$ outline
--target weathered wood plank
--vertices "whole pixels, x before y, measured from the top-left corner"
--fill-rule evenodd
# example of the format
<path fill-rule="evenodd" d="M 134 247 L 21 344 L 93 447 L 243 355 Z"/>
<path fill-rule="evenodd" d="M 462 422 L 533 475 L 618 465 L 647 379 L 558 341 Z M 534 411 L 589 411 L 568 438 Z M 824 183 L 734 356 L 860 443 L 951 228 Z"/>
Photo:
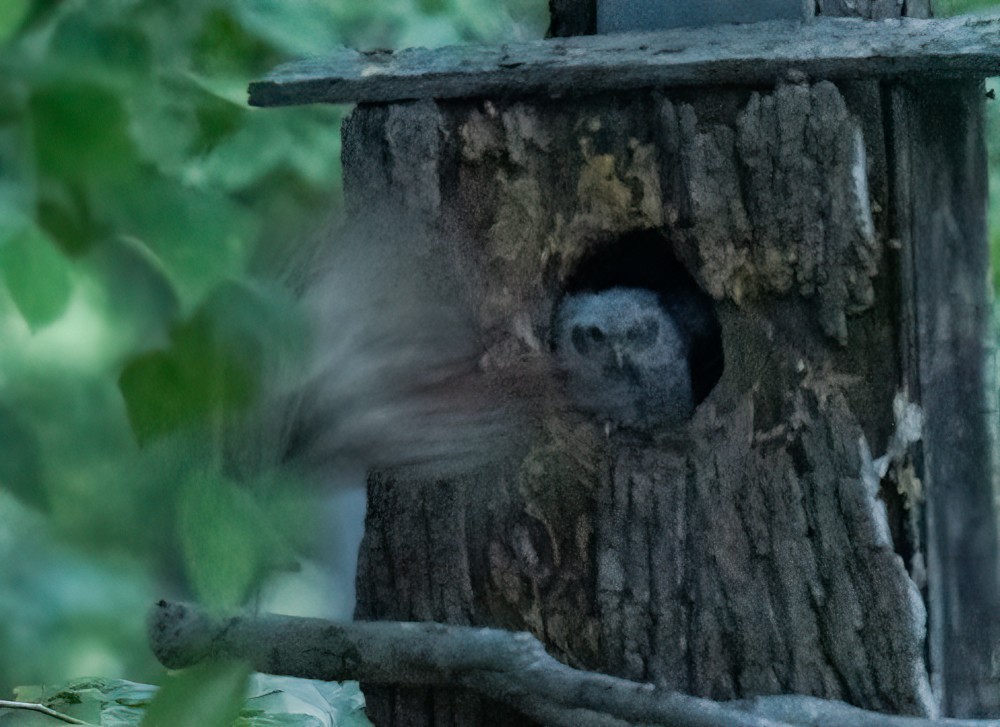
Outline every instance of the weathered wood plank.
<path fill-rule="evenodd" d="M 981 82 L 970 80 L 959 83 L 900 85 L 891 88 L 891 143 L 894 168 L 897 236 L 901 242 L 904 326 L 903 354 L 910 394 L 924 409 L 922 480 L 925 502 L 930 620 L 930 658 L 934 683 L 945 714 L 952 716 L 988 716 L 1000 712 L 997 672 L 1000 661 L 1000 601 L 994 425 L 996 414 L 989 331 L 991 320 L 986 220 L 987 176 L 983 120 L 984 89 Z"/>
<path fill-rule="evenodd" d="M 476 46 L 367 52 L 343 49 L 323 58 L 308 59 L 281 66 L 266 79 L 250 84 L 250 103 L 261 107 L 324 102 L 387 102 L 411 99 L 548 95 L 579 95 L 640 88 L 698 85 L 771 85 L 790 76 L 835 79 L 911 76 L 984 76 L 1000 74 L 1000 17 L 965 17 L 941 20 L 897 19 L 874 22 L 856 18 L 819 18 L 807 23 L 787 21 L 677 29 L 653 33 L 571 37 L 490 47 Z"/>

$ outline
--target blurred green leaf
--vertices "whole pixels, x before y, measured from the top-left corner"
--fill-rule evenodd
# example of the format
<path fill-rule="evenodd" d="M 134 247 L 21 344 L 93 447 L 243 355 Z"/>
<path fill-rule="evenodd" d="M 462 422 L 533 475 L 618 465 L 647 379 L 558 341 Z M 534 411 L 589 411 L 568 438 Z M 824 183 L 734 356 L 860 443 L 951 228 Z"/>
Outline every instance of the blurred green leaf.
<path fill-rule="evenodd" d="M 109 216 L 114 218 L 121 233 L 138 240 L 152 251 L 168 273 L 185 306 L 196 304 L 213 288 L 224 280 L 238 276 L 243 272 L 254 231 L 252 215 L 233 200 L 215 192 L 191 189 L 174 182 L 144 175 L 128 186 L 117 188 L 116 207 L 108 211 Z"/>
<path fill-rule="evenodd" d="M 0 43 L 4 42 L 8 39 L 16 32 L 31 8 L 31 0 L 5 0 L 0 5 Z"/>
<path fill-rule="evenodd" d="M 54 75 L 79 75 L 83 78 L 95 79 L 108 86 L 123 84 L 121 90 L 130 90 L 135 83 L 152 72 L 152 50 L 145 34 L 137 27 L 128 25 L 116 17 L 105 20 L 84 9 L 69 14 L 55 29 L 50 42 L 51 52 L 47 60 L 50 68 L 46 70 Z"/>
<path fill-rule="evenodd" d="M 201 602 L 216 608 L 233 608 L 242 604 L 259 582 L 282 548 L 269 516 L 247 490 L 216 476 L 200 474 L 192 478 L 181 494 L 179 525 L 188 576 Z"/>
<path fill-rule="evenodd" d="M 260 354 L 257 342 L 221 329 L 204 308 L 193 318 L 175 328 L 171 335 L 172 347 L 165 351 L 156 351 L 139 356 L 126 366 L 118 382 L 125 398 L 130 423 L 139 441 L 144 442 L 194 424 L 207 423 L 250 404 L 258 391 L 261 377 Z"/>
<path fill-rule="evenodd" d="M 45 230 L 64 252 L 69 255 L 76 255 L 93 248 L 107 233 L 107 224 L 95 218 L 91 203 L 82 187 L 77 183 L 51 180 L 38 192 L 37 220 L 40 227 Z"/>
<path fill-rule="evenodd" d="M 222 189 L 239 191 L 260 183 L 270 175 L 283 168 L 293 172 L 308 182 L 318 186 L 332 184 L 340 170 L 340 143 L 339 136 L 316 124 L 320 114 L 316 113 L 306 116 L 294 109 L 289 113 L 256 110 L 250 114 L 245 126 L 220 143 L 195 166 L 198 178 Z M 338 126 L 340 118 L 339 109 L 323 109 L 331 128 Z"/>
<path fill-rule="evenodd" d="M 122 237 L 98 246 L 87 259 L 88 269 L 100 285 L 105 301 L 105 315 L 113 324 L 115 329 L 129 337 L 132 350 L 137 352 L 154 347 L 163 347 L 168 341 L 169 326 L 174 324 L 180 312 L 180 300 L 160 260 L 139 241 L 133 238 Z"/>
<path fill-rule="evenodd" d="M 237 663 L 200 664 L 167 676 L 159 692 L 150 704 L 140 725 L 146 727 L 230 727 L 238 716 L 243 703 L 249 672 L 247 666 Z"/>
<path fill-rule="evenodd" d="M 135 168 L 136 156 L 128 132 L 128 120 L 120 98 L 111 91 L 99 85 L 82 82 L 54 83 L 39 88 L 31 95 L 30 112 L 34 128 L 35 152 L 40 171 L 57 178 L 106 180 L 126 176 Z"/>
<path fill-rule="evenodd" d="M 169 725 L 180 724 L 201 726 L 200 712 L 188 711 L 181 705 L 163 706 L 158 695 L 170 690 L 165 701 L 216 706 L 224 704 L 226 695 L 233 694 L 243 671 L 238 665 L 203 665 L 171 676 L 163 689 L 130 681 L 106 679 L 78 679 L 59 687 L 22 687 L 15 692 L 19 701 L 41 704 L 78 718 L 80 712 L 86 711 L 92 716 L 97 709 L 101 727 L 136 727 L 141 724 Z M 235 727 L 372 727 L 364 713 L 365 700 L 356 682 L 324 682 L 254 673 L 248 678 L 245 701 L 241 698 L 238 718 L 231 724 Z M 0 709 L 0 725 L 29 724 L 65 724 L 37 714 L 12 711 L 4 715 Z M 155 710 L 156 722 L 142 721 L 146 707 Z M 172 722 L 159 722 L 164 716 Z M 186 724 L 177 720 L 190 719 Z M 209 680 L 200 686 L 199 680 Z"/>
<path fill-rule="evenodd" d="M 194 96 L 203 97 L 204 93 L 186 79 L 170 78 L 171 82 L 176 85 L 169 94 L 159 85 L 136 90 L 126 101 L 130 122 L 130 133 L 142 160 L 152 165 L 162 174 L 168 177 L 181 178 L 191 157 L 198 149 L 203 135 L 198 116 L 201 107 Z"/>
<path fill-rule="evenodd" d="M 0 659 L 0 682 L 6 685 L 32 683 L 58 683 L 80 673 L 101 673 L 109 678 L 128 674 L 152 677 L 151 661 L 146 644 L 145 612 L 154 594 L 149 577 L 136 563 L 120 558 L 99 558 L 57 542 L 51 534 L 50 521 L 0 491 L 0 621 L 9 626 L 0 630 L 0 655 L 13 657 Z"/>
<path fill-rule="evenodd" d="M 239 21 L 249 32 L 271 44 L 283 52 L 301 55 L 320 54 L 334 50 L 339 44 L 336 4 L 320 0 L 300 0 L 294 4 L 275 0 L 245 0 L 233 6 Z"/>
<path fill-rule="evenodd" d="M 264 73 L 281 58 L 272 45 L 259 35 L 248 31 L 239 21 L 235 14 L 245 10 L 246 1 L 229 8 L 214 7 L 205 14 L 201 29 L 193 45 L 195 69 L 209 77 L 224 77 L 245 76 L 249 67 Z M 290 15 L 295 15 L 305 3 L 301 2 L 284 6 Z"/>
<path fill-rule="evenodd" d="M 14 232 L 4 240 L 0 231 L 0 274 L 19 311 L 33 331 L 50 323 L 60 316 L 68 304 L 72 290 L 69 264 L 55 248 L 48 236 L 32 225 Z"/>
<path fill-rule="evenodd" d="M 42 477 L 41 464 L 41 450 L 36 433 L 23 422 L 15 410 L 0 403 L 0 438 L 4 451 L 4 456 L 0 458 L 0 488 L 12 494 L 26 504 L 44 510 L 49 504 Z"/>
<path fill-rule="evenodd" d="M 169 348 L 135 356 L 126 366 L 119 380 L 132 428 L 141 443 L 193 425 L 213 425 L 249 406 L 259 395 L 266 374 L 274 375 L 282 357 L 292 362 L 305 342 L 305 330 L 294 302 L 273 292 L 266 292 L 235 284 L 219 286 L 191 318 L 171 328 Z"/>

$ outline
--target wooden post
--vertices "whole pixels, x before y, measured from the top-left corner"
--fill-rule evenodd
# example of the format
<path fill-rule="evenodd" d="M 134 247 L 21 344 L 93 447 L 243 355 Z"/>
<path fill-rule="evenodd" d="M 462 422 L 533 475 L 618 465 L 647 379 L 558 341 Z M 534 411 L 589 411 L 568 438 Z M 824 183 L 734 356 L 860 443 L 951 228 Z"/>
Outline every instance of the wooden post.
<path fill-rule="evenodd" d="M 985 90 L 980 80 L 962 83 L 897 85 L 890 90 L 892 157 L 898 233 L 903 253 L 902 276 L 906 327 L 902 350 L 907 386 L 925 410 L 922 480 L 927 496 L 925 509 L 931 625 L 930 653 L 936 687 L 948 715 L 985 716 L 1000 714 L 1000 626 L 997 552 L 995 429 L 997 414 L 991 338 L 992 314 L 986 230 L 987 169 L 983 122 Z"/>

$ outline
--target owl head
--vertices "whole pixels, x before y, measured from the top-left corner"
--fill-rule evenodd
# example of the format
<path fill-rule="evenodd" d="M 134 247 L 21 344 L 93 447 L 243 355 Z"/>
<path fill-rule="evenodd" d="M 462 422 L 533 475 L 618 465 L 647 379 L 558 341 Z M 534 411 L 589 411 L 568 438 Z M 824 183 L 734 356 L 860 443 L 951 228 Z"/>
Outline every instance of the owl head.
<path fill-rule="evenodd" d="M 646 430 L 679 423 L 690 417 L 694 407 L 687 338 L 656 292 L 644 288 L 617 287 L 598 292 L 583 292 L 566 295 L 558 306 L 554 329 L 555 354 L 566 380 L 569 396 L 579 408 L 609 423 L 630 428 Z"/>

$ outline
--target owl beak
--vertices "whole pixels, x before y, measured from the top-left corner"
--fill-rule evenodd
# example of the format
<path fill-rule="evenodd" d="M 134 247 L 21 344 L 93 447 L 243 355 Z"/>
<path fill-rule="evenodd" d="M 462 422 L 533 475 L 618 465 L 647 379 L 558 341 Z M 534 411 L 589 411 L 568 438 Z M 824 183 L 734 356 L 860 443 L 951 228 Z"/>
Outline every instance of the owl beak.
<path fill-rule="evenodd" d="M 624 368 L 624 355 L 619 347 L 615 345 L 614 349 L 614 353 L 617 366 L 619 369 Z"/>

